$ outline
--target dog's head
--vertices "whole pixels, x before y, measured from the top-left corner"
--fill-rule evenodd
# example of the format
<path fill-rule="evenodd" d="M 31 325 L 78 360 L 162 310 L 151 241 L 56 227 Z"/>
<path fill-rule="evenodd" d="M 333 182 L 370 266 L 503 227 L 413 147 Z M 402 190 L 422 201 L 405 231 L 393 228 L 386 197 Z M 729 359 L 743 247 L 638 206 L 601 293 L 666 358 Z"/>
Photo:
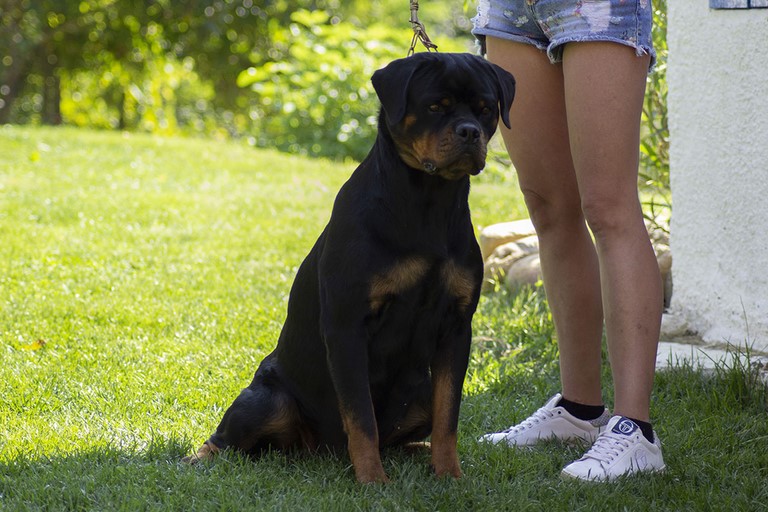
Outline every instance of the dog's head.
<path fill-rule="evenodd" d="M 468 174 L 476 175 L 484 168 L 488 141 L 496 129 L 499 117 L 509 127 L 509 110 L 515 94 L 515 81 L 512 75 L 501 68 L 475 55 L 442 53 L 420 53 L 409 57 L 396 60 L 373 74 L 372 83 L 382 105 L 383 126 L 388 130 L 403 161 L 410 167 L 448 179 L 458 179 Z"/>

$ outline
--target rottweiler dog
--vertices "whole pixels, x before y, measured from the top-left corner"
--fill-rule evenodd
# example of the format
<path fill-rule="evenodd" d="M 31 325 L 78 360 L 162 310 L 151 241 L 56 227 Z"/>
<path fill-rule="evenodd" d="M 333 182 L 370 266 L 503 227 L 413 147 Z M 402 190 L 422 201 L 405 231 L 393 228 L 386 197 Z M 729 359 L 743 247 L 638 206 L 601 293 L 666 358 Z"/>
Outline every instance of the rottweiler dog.
<path fill-rule="evenodd" d="M 230 405 L 215 432 L 187 462 L 210 458 L 222 449 L 231 448 L 255 455 L 269 449 L 281 450 L 347 446 L 358 482 L 387 482 L 379 449 L 431 438 L 431 464 L 436 475 L 462 476 L 457 455 L 457 430 L 461 393 L 470 351 L 472 318 L 480 295 L 483 267 L 468 208 L 469 178 L 484 169 L 487 142 L 495 131 L 499 117 L 509 127 L 509 111 L 515 92 L 514 77 L 502 69 L 472 54 L 422 53 L 394 61 L 373 74 L 372 82 L 381 104 L 377 137 L 371 151 L 338 192 L 329 222 L 297 272 L 289 297 L 287 316 L 276 347 L 261 363 L 250 385 Z"/>

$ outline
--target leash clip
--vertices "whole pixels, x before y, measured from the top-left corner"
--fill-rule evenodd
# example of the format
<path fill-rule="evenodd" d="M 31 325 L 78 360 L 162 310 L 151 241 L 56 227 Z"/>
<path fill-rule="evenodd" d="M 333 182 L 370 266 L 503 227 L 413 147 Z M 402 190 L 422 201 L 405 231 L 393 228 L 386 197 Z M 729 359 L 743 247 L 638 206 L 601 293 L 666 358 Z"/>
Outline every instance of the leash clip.
<path fill-rule="evenodd" d="M 426 32 L 424 25 L 419 21 L 417 12 L 419 8 L 418 0 L 410 0 L 410 22 L 412 26 L 414 34 L 411 43 L 407 56 L 410 56 L 414 54 L 417 41 L 420 41 L 426 47 L 427 51 L 437 51 L 437 45 L 432 42 Z"/>

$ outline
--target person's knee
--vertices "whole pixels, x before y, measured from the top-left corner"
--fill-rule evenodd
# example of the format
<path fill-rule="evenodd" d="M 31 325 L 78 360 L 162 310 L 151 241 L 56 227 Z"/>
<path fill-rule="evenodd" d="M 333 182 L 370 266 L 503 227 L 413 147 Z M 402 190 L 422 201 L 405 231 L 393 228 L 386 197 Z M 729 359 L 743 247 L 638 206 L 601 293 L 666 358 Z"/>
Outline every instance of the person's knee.
<path fill-rule="evenodd" d="M 615 235 L 624 232 L 633 227 L 641 220 L 642 214 L 635 200 L 623 198 L 618 195 L 604 194 L 602 195 L 586 195 L 582 197 L 581 208 L 587 223 L 594 236 L 598 239 Z"/>
<path fill-rule="evenodd" d="M 523 189 L 524 198 L 532 222 L 539 236 L 544 236 L 561 228 L 569 226 L 576 222 L 583 222 L 581 207 L 578 198 L 570 198 L 564 195 L 543 195 L 531 189 Z"/>

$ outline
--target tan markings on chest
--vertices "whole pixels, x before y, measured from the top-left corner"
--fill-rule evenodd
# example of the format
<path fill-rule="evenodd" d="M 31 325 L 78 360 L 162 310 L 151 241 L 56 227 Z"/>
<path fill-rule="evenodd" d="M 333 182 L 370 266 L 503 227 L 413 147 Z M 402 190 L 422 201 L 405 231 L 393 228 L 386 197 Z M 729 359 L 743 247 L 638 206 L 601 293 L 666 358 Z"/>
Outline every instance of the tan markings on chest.
<path fill-rule="evenodd" d="M 473 296 L 476 284 L 471 272 L 464 268 L 458 266 L 452 261 L 448 261 L 441 267 L 441 277 L 445 288 L 448 292 L 457 299 L 460 311 L 464 311 L 470 304 Z"/>
<path fill-rule="evenodd" d="M 417 257 L 410 257 L 396 264 L 385 272 L 375 275 L 371 282 L 369 296 L 371 309 L 375 311 L 381 307 L 388 297 L 399 294 L 412 287 L 421 279 L 424 277 L 429 269 L 429 264 L 426 259 Z"/>
<path fill-rule="evenodd" d="M 371 282 L 369 296 L 370 306 L 373 311 L 379 310 L 390 297 L 397 295 L 415 286 L 426 275 L 430 268 L 428 260 L 418 257 L 412 257 L 399 262 L 385 272 L 375 275 Z M 476 284 L 471 272 L 457 265 L 453 261 L 448 261 L 441 266 L 440 273 L 442 284 L 447 293 L 457 300 L 460 310 L 465 310 L 471 302 Z"/>

